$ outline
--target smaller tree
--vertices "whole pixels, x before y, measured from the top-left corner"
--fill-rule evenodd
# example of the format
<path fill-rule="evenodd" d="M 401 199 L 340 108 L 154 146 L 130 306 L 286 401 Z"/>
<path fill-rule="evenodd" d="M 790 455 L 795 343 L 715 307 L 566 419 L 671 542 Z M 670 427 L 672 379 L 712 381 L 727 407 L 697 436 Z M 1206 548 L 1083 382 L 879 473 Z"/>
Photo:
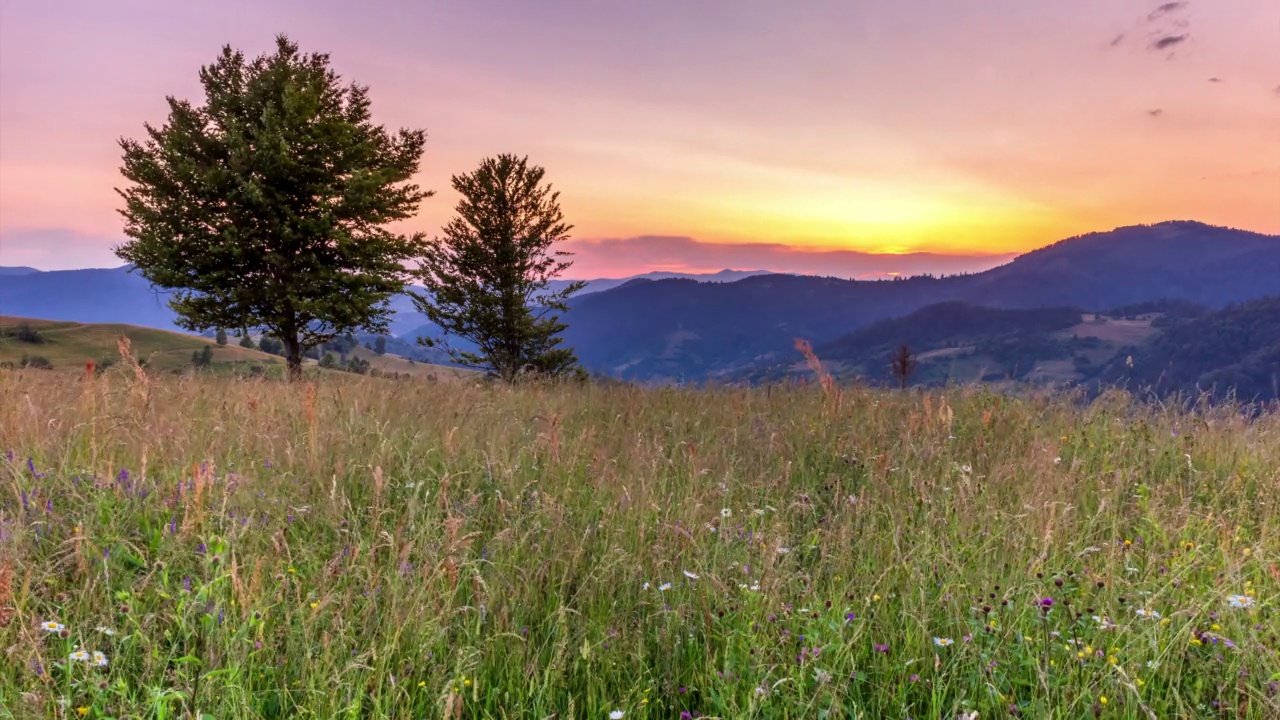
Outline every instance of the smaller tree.
<path fill-rule="evenodd" d="M 890 359 L 890 369 L 892 374 L 899 382 L 900 388 L 905 389 L 911 375 L 919 364 L 908 345 L 903 344 L 892 353 Z"/>
<path fill-rule="evenodd" d="M 410 293 L 416 307 L 449 336 L 461 338 L 476 346 L 474 351 L 451 347 L 446 339 L 420 338 L 418 342 L 429 347 L 439 344 L 460 365 L 488 370 L 509 383 L 526 370 L 555 376 L 575 366 L 578 360 L 571 349 L 560 347 L 560 334 L 566 327 L 557 313 L 568 312 L 567 299 L 586 284 L 576 281 L 559 290 L 550 290 L 549 283 L 571 266 L 567 252 L 551 250 L 555 244 L 567 239 L 572 226 L 566 223 L 558 203 L 559 194 L 544 182 L 544 168 L 529 165 L 527 159 L 506 154 L 483 160 L 476 172 L 451 178 L 453 187 L 462 195 L 455 218 L 443 229 L 443 237 L 432 240 L 415 274 L 426 289 L 426 294 Z"/>
<path fill-rule="evenodd" d="M 244 330 L 241 335 L 239 343 L 240 347 L 251 349 L 256 349 L 256 345 L 247 330 Z"/>
<path fill-rule="evenodd" d="M 212 364 L 213 354 L 213 349 L 211 345 L 206 345 L 198 351 L 193 351 L 191 363 L 198 367 L 207 367 Z"/>
<path fill-rule="evenodd" d="M 228 342 L 228 338 L 225 329 L 221 328 L 218 328 L 215 337 L 215 341 L 217 345 L 222 346 L 226 346 Z"/>
<path fill-rule="evenodd" d="M 336 368 L 339 364 L 332 353 L 326 352 L 319 362 L 319 367 L 329 369 Z"/>
<path fill-rule="evenodd" d="M 385 355 L 386 351 L 386 337 L 379 335 L 374 342 L 373 351 L 378 355 Z"/>

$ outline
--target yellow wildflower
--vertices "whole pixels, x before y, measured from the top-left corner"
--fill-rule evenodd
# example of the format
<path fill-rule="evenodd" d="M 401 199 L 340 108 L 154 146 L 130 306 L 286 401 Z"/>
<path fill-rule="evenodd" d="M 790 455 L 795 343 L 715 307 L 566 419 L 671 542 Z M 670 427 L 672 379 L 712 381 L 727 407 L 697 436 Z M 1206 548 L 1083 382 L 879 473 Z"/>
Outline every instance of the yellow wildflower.
<path fill-rule="evenodd" d="M 1099 703 L 1104 706 L 1108 704 L 1109 700 L 1105 695 L 1099 697 Z"/>

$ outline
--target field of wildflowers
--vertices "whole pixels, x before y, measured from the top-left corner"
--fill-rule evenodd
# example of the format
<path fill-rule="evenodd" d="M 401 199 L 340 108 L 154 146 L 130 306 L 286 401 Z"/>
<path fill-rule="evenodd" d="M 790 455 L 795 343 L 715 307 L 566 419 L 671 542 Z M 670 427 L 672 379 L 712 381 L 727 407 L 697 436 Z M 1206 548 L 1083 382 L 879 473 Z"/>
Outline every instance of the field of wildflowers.
<path fill-rule="evenodd" d="M 1113 394 L 1086 406 L 1063 397 L 1013 399 L 975 389 L 925 393 L 822 389 L 685 391 L 586 386 L 506 388 L 333 376 L 308 384 L 209 377 L 156 379 L 117 369 L 94 378 L 39 372 L 0 372 L 0 718 L 26 718 L 980 718 L 1280 718 L 1280 413 L 1246 417 L 1230 409 L 1166 410 Z"/>

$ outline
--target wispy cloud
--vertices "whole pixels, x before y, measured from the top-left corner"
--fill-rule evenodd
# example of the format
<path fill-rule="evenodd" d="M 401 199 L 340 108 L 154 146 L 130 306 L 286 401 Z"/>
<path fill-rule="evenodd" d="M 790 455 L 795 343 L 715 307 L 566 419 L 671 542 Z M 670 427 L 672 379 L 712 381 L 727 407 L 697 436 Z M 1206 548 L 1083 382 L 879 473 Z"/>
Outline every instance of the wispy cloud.
<path fill-rule="evenodd" d="M 1165 15 L 1176 12 L 1185 8 L 1190 3 L 1185 1 L 1179 1 L 1177 2 L 1167 2 L 1162 4 L 1148 14 L 1148 20 L 1156 20 Z"/>
<path fill-rule="evenodd" d="M 1148 115 L 1154 118 L 1158 118 L 1164 114 L 1164 110 L 1161 108 L 1156 108 L 1147 111 Z"/>
<path fill-rule="evenodd" d="M 1109 43 L 1111 47 L 1116 47 L 1123 43 L 1126 37 L 1126 33 L 1120 33 L 1113 38 L 1110 43 Z"/>
<path fill-rule="evenodd" d="M 574 252 L 573 277 L 622 277 L 652 270 L 676 272 L 715 272 L 726 268 L 755 269 L 794 273 L 831 275 L 843 277 L 874 277 L 898 274 L 912 275 L 925 273 L 948 274 L 980 271 L 1008 261 L 1014 255 L 951 255 L 934 253 L 878 254 L 844 250 L 809 250 L 773 243 L 718 243 L 702 242 L 689 237 L 643 236 L 626 238 L 567 241 L 563 249 Z"/>
<path fill-rule="evenodd" d="M 1186 41 L 1190 38 L 1190 33 L 1185 33 L 1178 35 L 1164 35 L 1151 43 L 1150 48 L 1157 51 L 1162 51 L 1176 46 Z"/>
<path fill-rule="evenodd" d="M 1220 83 L 1225 82 L 1220 78 L 1216 77 L 1212 77 L 1208 79 L 1208 82 L 1218 84 L 1216 83 Z"/>

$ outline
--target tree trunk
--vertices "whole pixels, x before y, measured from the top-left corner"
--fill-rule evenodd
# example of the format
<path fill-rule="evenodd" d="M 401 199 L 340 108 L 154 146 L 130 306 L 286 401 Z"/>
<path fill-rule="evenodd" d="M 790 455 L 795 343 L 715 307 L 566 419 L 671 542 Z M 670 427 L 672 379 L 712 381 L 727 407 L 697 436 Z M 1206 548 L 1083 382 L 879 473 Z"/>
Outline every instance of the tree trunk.
<path fill-rule="evenodd" d="M 296 333 L 286 333 L 282 339 L 284 346 L 285 355 L 287 367 L 287 376 L 289 381 L 296 381 L 301 379 L 302 375 L 301 365 L 302 363 L 302 354 L 301 345 L 297 337 Z"/>

